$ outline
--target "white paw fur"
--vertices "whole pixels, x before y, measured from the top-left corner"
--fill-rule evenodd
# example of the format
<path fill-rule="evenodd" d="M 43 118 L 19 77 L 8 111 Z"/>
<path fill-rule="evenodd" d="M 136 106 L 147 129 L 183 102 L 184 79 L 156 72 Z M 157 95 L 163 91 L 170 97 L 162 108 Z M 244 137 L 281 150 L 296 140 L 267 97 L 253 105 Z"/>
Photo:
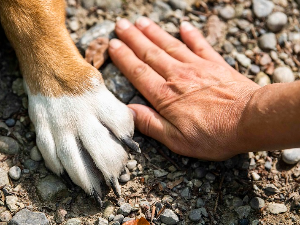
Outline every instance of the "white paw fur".
<path fill-rule="evenodd" d="M 58 175 L 66 171 L 73 182 L 79 186 L 89 194 L 93 194 L 96 191 L 101 197 L 101 181 L 102 173 L 105 181 L 108 186 L 113 186 L 115 193 L 120 195 L 121 191 L 118 181 L 118 178 L 126 163 L 127 159 L 127 154 L 122 145 L 121 140 L 127 140 L 133 136 L 134 128 L 133 117 L 128 107 L 115 98 L 106 88 L 104 85 L 95 85 L 94 91 L 89 91 L 81 95 L 73 96 L 65 96 L 57 98 L 38 95 L 32 95 L 25 84 L 25 87 L 28 94 L 29 104 L 29 115 L 32 121 L 35 126 L 37 138 L 37 145 L 41 152 L 48 168 Z"/>

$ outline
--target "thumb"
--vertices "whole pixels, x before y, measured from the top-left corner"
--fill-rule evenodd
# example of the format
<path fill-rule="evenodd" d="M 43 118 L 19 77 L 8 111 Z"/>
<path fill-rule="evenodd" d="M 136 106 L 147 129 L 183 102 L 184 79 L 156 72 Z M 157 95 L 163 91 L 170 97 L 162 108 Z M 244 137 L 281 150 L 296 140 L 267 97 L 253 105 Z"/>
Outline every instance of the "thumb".
<path fill-rule="evenodd" d="M 134 116 L 134 120 L 136 128 L 142 133 L 150 137 L 155 139 L 160 142 L 168 146 L 171 144 L 169 135 L 174 132 L 176 128 L 163 117 L 154 110 L 146 106 L 137 104 L 131 104 L 127 106 L 133 111 Z"/>

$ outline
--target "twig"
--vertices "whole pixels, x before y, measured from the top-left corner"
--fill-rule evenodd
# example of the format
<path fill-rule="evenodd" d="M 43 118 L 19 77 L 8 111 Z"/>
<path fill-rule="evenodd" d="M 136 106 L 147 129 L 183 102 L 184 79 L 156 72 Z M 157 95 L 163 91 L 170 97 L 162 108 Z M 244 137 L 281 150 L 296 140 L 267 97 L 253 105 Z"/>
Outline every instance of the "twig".
<path fill-rule="evenodd" d="M 217 199 L 216 197 L 215 205 L 213 213 L 214 215 L 216 212 L 217 208 L 220 195 L 222 186 L 224 181 L 225 175 L 225 173 L 222 174 L 224 175 L 222 175 L 218 190 Z"/>

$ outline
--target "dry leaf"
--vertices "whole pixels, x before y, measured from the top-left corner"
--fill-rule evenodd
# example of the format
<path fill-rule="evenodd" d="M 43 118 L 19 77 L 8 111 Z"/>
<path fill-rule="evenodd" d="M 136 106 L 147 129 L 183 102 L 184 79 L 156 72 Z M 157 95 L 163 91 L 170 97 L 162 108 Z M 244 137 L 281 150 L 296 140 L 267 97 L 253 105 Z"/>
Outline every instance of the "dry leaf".
<path fill-rule="evenodd" d="M 109 40 L 108 38 L 100 37 L 91 42 L 88 47 L 85 53 L 85 59 L 88 63 L 92 64 L 95 68 L 99 69 L 103 64 L 108 57 L 108 50 L 107 52 Z"/>
<path fill-rule="evenodd" d="M 125 225 L 150 225 L 150 223 L 143 217 L 142 217 L 139 219 L 128 221 L 122 224 Z"/>
<path fill-rule="evenodd" d="M 181 178 L 176 180 L 172 182 L 169 182 L 167 183 L 167 187 L 170 189 L 172 189 L 176 186 L 183 182 L 183 177 L 181 177 Z"/>
<path fill-rule="evenodd" d="M 225 24 L 221 21 L 220 20 L 217 15 L 214 15 L 210 16 L 207 22 L 207 23 L 206 27 L 208 35 L 206 38 L 210 45 L 215 45 L 222 36 L 224 32 L 225 26 Z"/>

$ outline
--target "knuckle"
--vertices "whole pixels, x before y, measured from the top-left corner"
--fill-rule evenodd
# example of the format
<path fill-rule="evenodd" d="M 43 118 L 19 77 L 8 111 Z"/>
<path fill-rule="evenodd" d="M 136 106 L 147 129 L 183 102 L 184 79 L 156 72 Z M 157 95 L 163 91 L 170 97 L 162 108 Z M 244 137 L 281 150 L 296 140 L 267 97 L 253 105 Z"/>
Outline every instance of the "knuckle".
<path fill-rule="evenodd" d="M 156 61 L 161 54 L 162 54 L 162 50 L 160 48 L 156 47 L 152 48 L 150 48 L 146 50 L 144 54 L 143 59 L 146 63 L 150 64 Z"/>
<path fill-rule="evenodd" d="M 187 47 L 181 42 L 176 40 L 169 44 L 165 47 L 165 51 L 169 54 L 171 54 L 181 49 Z"/>
<path fill-rule="evenodd" d="M 133 73 L 134 77 L 139 77 L 144 74 L 147 73 L 148 69 L 148 68 L 147 64 L 143 63 L 140 63 L 140 64 L 136 66 L 133 70 L 132 75 Z"/>

